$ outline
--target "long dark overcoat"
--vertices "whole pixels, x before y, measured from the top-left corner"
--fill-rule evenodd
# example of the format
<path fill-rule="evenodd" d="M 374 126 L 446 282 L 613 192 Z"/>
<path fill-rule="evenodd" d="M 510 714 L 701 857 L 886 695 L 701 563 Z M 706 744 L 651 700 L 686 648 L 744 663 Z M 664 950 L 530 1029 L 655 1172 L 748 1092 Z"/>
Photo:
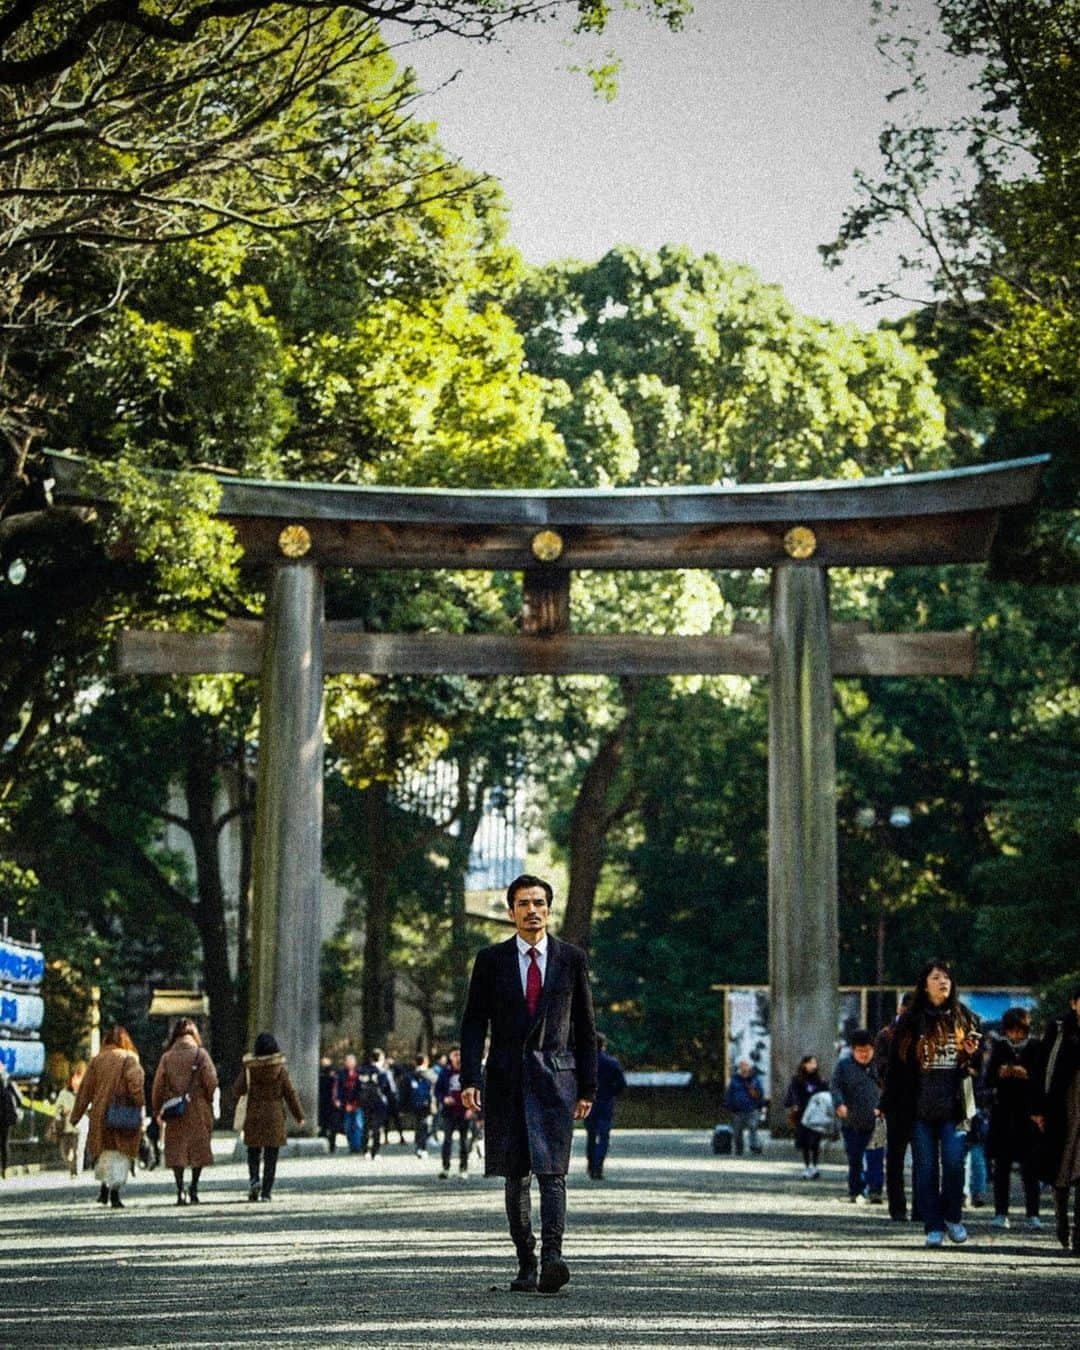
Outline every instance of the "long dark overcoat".
<path fill-rule="evenodd" d="M 536 1014 L 527 1016 L 515 937 L 480 951 L 475 959 L 461 1032 L 461 1088 L 480 1086 L 485 1040 L 491 1034 L 483 1082 L 485 1175 L 565 1174 L 569 1169 L 575 1101 L 595 1098 L 597 1078 L 596 1033 L 584 951 L 549 935 L 545 978 Z"/>
<path fill-rule="evenodd" d="M 1037 1141 L 1036 1164 L 1040 1181 L 1055 1183 L 1060 1162 L 1068 1140 L 1067 1103 L 1069 1090 L 1074 1075 L 1080 1071 L 1080 1020 L 1071 1009 L 1063 1018 L 1050 1023 L 1042 1040 L 1036 1062 L 1036 1072 L 1032 1079 L 1030 1100 L 1032 1113 L 1044 1117 L 1045 1129 Z"/>

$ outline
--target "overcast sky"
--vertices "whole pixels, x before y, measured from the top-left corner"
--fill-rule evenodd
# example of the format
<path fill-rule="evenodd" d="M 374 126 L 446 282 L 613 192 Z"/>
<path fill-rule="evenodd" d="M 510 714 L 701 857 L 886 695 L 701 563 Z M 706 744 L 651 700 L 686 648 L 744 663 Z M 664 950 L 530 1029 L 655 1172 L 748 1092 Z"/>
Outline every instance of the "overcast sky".
<path fill-rule="evenodd" d="M 599 41 L 567 43 L 566 29 L 528 24 L 508 29 L 501 42 L 485 47 L 447 38 L 418 43 L 397 54 L 414 67 L 431 95 L 421 104 L 420 115 L 437 123 L 443 143 L 469 165 L 500 178 L 511 206 L 511 237 L 532 263 L 570 256 L 592 261 L 621 241 L 652 248 L 672 242 L 754 266 L 765 280 L 780 284 L 796 306 L 811 314 L 870 326 L 911 306 L 866 308 L 856 290 L 890 271 L 896 237 L 839 272 L 822 267 L 816 246 L 833 238 L 851 194 L 854 169 L 875 167 L 877 135 L 892 110 L 884 96 L 901 81 L 875 51 L 869 0 L 697 0 L 696 12 L 680 35 L 634 14 L 616 13 L 609 31 Z M 587 77 L 567 67 L 589 62 L 613 47 L 622 59 L 618 97 L 610 104 L 594 97 Z M 959 101 L 962 84 L 957 76 L 940 97 Z M 933 15 L 933 0 L 908 0 L 913 11 Z M 449 87 L 437 87 L 460 70 Z"/>

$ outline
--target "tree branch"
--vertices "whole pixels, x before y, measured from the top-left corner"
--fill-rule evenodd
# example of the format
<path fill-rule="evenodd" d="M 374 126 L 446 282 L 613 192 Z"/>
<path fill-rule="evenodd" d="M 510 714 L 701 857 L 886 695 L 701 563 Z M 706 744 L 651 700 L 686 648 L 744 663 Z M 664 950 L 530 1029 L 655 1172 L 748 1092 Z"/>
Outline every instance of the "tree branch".
<path fill-rule="evenodd" d="M 197 924 L 197 906 L 182 892 L 172 885 L 161 871 L 139 847 L 118 837 L 106 826 L 81 807 L 76 807 L 70 817 L 84 835 L 106 853 L 124 864 L 141 880 L 174 912 Z"/>

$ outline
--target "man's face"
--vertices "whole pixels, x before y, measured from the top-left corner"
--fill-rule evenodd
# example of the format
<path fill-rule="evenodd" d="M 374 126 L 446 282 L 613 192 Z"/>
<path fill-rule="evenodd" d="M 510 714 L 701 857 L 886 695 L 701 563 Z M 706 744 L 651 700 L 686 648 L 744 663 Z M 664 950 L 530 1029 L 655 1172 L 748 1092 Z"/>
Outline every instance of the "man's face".
<path fill-rule="evenodd" d="M 852 1048 L 852 1056 L 859 1065 L 864 1066 L 868 1065 L 873 1057 L 873 1045 L 860 1045 Z"/>
<path fill-rule="evenodd" d="M 739 1075 L 745 1078 L 751 1077 L 752 1067 L 749 1061 L 745 1060 L 740 1060 L 737 1067 Z"/>
<path fill-rule="evenodd" d="M 460 1051 L 454 1050 L 449 1053 L 449 1062 L 450 1066 L 456 1073 L 460 1068 Z"/>
<path fill-rule="evenodd" d="M 1009 1042 L 1018 1043 L 1029 1038 L 1030 1032 L 1030 1027 L 1026 1025 L 1009 1027 L 1004 1033 Z"/>
<path fill-rule="evenodd" d="M 509 910 L 519 938 L 533 946 L 544 937 L 549 919 L 549 908 L 545 890 L 539 886 L 524 886 L 514 892 L 513 903 Z"/>
<path fill-rule="evenodd" d="M 344 1058 L 344 1067 L 349 1071 L 355 1069 L 357 1062 L 356 1055 L 349 1053 Z"/>

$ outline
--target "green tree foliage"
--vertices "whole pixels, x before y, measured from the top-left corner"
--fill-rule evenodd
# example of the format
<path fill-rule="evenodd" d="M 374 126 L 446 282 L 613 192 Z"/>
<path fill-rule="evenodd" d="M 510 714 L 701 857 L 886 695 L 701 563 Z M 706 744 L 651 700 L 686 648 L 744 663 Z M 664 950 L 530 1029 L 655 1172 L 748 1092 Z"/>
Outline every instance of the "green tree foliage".
<path fill-rule="evenodd" d="M 723 1075 L 722 997 L 709 987 L 715 982 L 760 982 L 767 963 L 765 849 L 767 746 L 764 703 L 759 697 L 721 698 L 718 680 L 692 694 L 674 688 L 667 682 L 648 681 L 640 696 L 635 738 L 627 751 L 622 773 L 633 780 L 638 807 L 615 828 L 609 848 L 611 865 L 601 892 L 594 944 L 598 1013 L 602 1024 L 631 1062 L 689 1068 L 707 1075 Z"/>
<path fill-rule="evenodd" d="M 1075 354 L 1080 338 L 1080 181 L 1080 7 L 1075 0 L 1015 0 L 1007 5 L 963 0 L 936 5 L 937 21 L 921 32 L 910 5 L 883 3 L 882 49 L 903 72 L 905 83 L 893 94 L 901 114 L 880 133 L 880 171 L 856 175 L 856 199 L 845 215 L 837 239 L 821 250 L 835 266 L 849 247 L 888 231 L 900 241 L 898 273 L 875 287 L 874 298 L 903 296 L 910 272 L 929 277 L 939 298 L 937 310 L 951 346 L 961 330 L 958 369 L 985 408 L 1008 415 L 984 452 L 989 457 L 1036 450 L 1049 440 L 1060 454 L 1048 477 L 1045 511 L 1019 540 L 1013 531 L 999 557 L 1018 578 L 1076 580 L 1080 573 L 1080 528 L 1076 519 L 1080 461 L 1075 449 L 1080 403 Z M 943 61 L 964 64 L 974 101 L 972 109 L 943 125 L 926 123 L 922 100 L 932 69 Z"/>
<path fill-rule="evenodd" d="M 239 971 L 222 968 L 229 943 L 203 921 L 222 897 L 239 931 L 246 928 L 246 877 L 222 877 L 213 848 L 199 850 L 221 822 L 205 809 L 253 733 L 251 681 L 155 682 L 153 695 L 115 680 L 110 649 L 120 627 L 216 628 L 225 617 L 256 618 L 263 598 L 236 569 L 237 554 L 227 530 L 211 517 L 217 489 L 204 473 L 162 480 L 157 471 L 201 469 L 326 480 L 499 484 L 539 477 L 561 456 L 561 444 L 543 413 L 550 386 L 523 369 L 521 341 L 497 305 L 518 264 L 503 242 L 499 194 L 445 160 L 430 129 L 407 121 L 396 101 L 407 83 L 370 33 L 365 59 L 327 71 L 317 89 L 327 141 L 310 141 L 310 105 L 286 99 L 264 134 L 282 149 L 278 169 L 303 203 L 308 161 L 341 144 L 364 143 L 363 163 L 340 162 L 338 190 L 354 207 L 316 226 L 299 211 L 276 233 L 244 218 L 195 238 L 156 241 L 126 285 L 124 300 L 96 320 L 79 344 L 38 368 L 50 442 L 76 446 L 96 463 L 107 509 L 75 530 L 44 502 L 1 523 L 39 516 L 44 528 L 7 530 L 29 561 L 26 583 L 5 590 L 3 620 L 3 772 L 7 790 L 0 815 L 4 846 L 35 870 L 19 912 L 66 944 L 70 927 L 53 923 L 56 906 L 79 917 L 129 970 L 186 981 L 197 962 L 211 996 L 215 1043 L 226 1062 L 239 1055 L 246 969 L 242 930 Z M 395 742 L 404 764 L 427 764 L 465 704 L 488 712 L 461 688 L 379 688 L 342 680 L 331 687 L 330 722 L 351 782 L 385 781 L 368 763 L 379 740 Z M 330 577 L 328 613 L 413 628 L 496 620 L 501 598 L 485 577 L 433 587 L 409 576 L 362 587 Z M 194 867 L 185 872 L 163 847 L 162 811 L 170 782 L 188 783 L 196 749 L 201 773 Z M 112 859 L 107 883 L 88 867 L 67 894 L 51 842 L 61 838 Z M 106 707 L 125 738 L 115 757 L 101 747 L 89 761 L 80 753 Z M 187 939 L 139 957 L 140 923 L 153 920 Z M 143 782 L 128 761 L 174 738 L 176 753 L 156 755 L 154 781 Z M 126 807 L 114 807 L 97 775 L 108 771 L 127 786 Z M 54 775 L 62 764 L 71 781 L 58 793 Z M 250 782 L 238 809 L 251 820 Z M 206 190 L 228 194 L 225 176 Z M 229 727 L 229 746 L 211 733 Z"/>
<path fill-rule="evenodd" d="M 946 460 L 944 410 L 925 359 L 897 333 L 863 334 L 801 315 L 748 268 L 671 246 L 654 254 L 623 246 L 594 264 L 567 262 L 530 274 L 511 306 L 525 332 L 530 369 L 566 384 L 571 394 L 552 414 L 567 448 L 563 481 L 588 486 L 774 481 L 817 476 L 839 478 L 940 466 Z M 570 849 L 569 929 L 574 938 L 585 941 L 607 825 L 646 807 L 633 797 L 648 776 L 636 755 L 636 699 L 624 683 L 567 682 L 560 687 L 581 706 L 563 714 L 578 756 L 556 761 L 551 783 L 561 841 Z M 764 620 L 768 602 L 764 577 L 687 571 L 671 574 L 595 574 L 576 581 L 572 597 L 573 622 L 584 631 L 728 632 L 735 618 Z M 861 615 L 874 579 L 843 575 L 836 579 L 834 603 Z M 745 697 L 745 686 L 719 683 L 716 708 Z"/>

